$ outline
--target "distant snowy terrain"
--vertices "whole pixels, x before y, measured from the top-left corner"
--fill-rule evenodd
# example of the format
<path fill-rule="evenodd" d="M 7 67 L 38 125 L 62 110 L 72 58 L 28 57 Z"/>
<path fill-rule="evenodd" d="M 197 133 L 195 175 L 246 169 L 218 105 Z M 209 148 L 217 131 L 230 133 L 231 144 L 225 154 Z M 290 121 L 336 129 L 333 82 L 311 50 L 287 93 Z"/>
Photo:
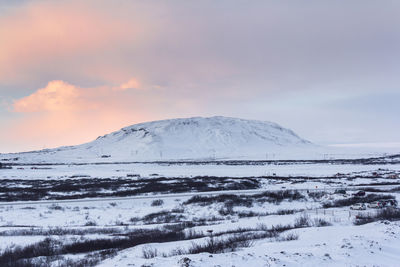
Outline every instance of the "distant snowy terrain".
<path fill-rule="evenodd" d="M 269 122 L 223 117 L 218 116 L 207 118 L 198 117 L 183 119 L 173 119 L 136 124 L 97 138 L 95 141 L 76 146 L 64 147 L 33 152 L 1 155 L 4 157 L 17 157 L 26 162 L 58 162 L 113 161 L 149 161 L 191 159 L 224 159 L 228 158 L 267 159 L 272 159 L 283 153 L 293 155 L 318 148 L 317 146 L 306 140 L 301 138 L 292 131 L 282 127 L 275 123 Z"/>
<path fill-rule="evenodd" d="M 366 158 L 387 156 L 389 154 L 399 154 L 399 148 L 395 146 L 383 147 L 337 145 L 333 146 L 324 146 L 315 144 L 300 137 L 291 130 L 282 127 L 275 123 L 262 121 L 241 119 L 217 116 L 207 118 L 199 117 L 148 122 L 133 125 L 112 133 L 101 136 L 91 142 L 75 146 L 68 146 L 37 151 L 5 154 L 0 154 L 0 162 L 9 163 L 61 163 L 65 164 L 72 163 L 104 163 L 133 162 L 164 161 L 202 161 L 225 160 L 313 160 Z"/>

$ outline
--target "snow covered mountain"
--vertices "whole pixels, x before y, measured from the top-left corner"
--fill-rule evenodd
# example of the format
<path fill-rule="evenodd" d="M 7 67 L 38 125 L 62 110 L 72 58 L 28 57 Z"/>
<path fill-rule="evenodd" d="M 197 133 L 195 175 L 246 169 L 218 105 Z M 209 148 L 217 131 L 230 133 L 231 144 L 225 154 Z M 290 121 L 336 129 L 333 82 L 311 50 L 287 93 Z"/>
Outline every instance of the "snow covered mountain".
<path fill-rule="evenodd" d="M 301 138 L 292 131 L 282 127 L 275 123 L 217 116 L 207 118 L 199 117 L 156 121 L 137 124 L 127 127 L 115 132 L 102 136 L 91 142 L 76 146 L 58 148 L 26 153 L 19 153 L 20 157 L 27 159 L 26 157 L 35 158 L 34 162 L 68 162 L 83 161 L 87 162 L 100 161 L 147 161 L 190 159 L 273 159 L 277 153 L 288 152 L 315 147 L 312 143 Z"/>

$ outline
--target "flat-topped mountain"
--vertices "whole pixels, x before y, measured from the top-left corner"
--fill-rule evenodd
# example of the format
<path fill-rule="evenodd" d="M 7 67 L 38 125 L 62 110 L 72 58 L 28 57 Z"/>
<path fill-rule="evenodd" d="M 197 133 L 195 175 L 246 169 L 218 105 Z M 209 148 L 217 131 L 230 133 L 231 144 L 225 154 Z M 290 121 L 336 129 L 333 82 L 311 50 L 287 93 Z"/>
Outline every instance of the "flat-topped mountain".
<path fill-rule="evenodd" d="M 310 142 L 301 138 L 292 131 L 282 127 L 275 123 L 269 122 L 217 116 L 218 117 L 198 117 L 155 121 L 137 124 L 123 128 L 118 131 L 102 136 L 91 142 L 79 145 L 18 154 L 22 157 L 36 157 L 35 162 L 45 161 L 50 162 L 81 161 L 123 161 L 148 161 L 194 159 L 227 159 L 238 158 L 265 159 L 269 157 L 273 157 L 274 153 L 311 147 L 315 146 Z"/>

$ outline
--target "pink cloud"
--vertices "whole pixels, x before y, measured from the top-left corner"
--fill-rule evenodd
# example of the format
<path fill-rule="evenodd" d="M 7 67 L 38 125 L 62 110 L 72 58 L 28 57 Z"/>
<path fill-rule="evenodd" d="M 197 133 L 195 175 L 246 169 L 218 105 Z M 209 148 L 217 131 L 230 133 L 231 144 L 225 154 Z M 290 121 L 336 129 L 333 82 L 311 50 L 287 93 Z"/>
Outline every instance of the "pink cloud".
<path fill-rule="evenodd" d="M 14 111 L 19 112 L 27 112 L 50 111 L 58 112 L 59 111 L 73 111 L 78 109 L 86 103 L 82 103 L 82 93 L 80 88 L 74 86 L 62 81 L 50 81 L 46 87 L 38 90 L 34 93 L 29 96 L 25 97 L 14 102 Z"/>
<path fill-rule="evenodd" d="M 113 88 L 114 90 L 119 91 L 123 91 L 129 89 L 140 89 L 140 85 L 137 79 L 133 78 L 130 79 L 130 80 L 124 83 L 123 83 L 119 86 Z"/>
<path fill-rule="evenodd" d="M 139 80 L 131 79 L 117 86 L 81 87 L 59 80 L 51 81 L 44 87 L 37 90 L 32 94 L 14 101 L 11 109 L 18 117 L 6 125 L 8 131 L 0 133 L 0 139 L 8 140 L 14 150 L 18 150 L 18 143 L 34 144 L 33 149 L 43 148 L 38 144 L 43 144 L 47 147 L 52 147 L 77 144 L 93 140 L 98 136 L 117 130 L 128 125 L 153 119 L 165 118 L 165 108 L 168 107 L 173 113 L 174 107 L 181 109 L 191 104 L 181 100 L 177 100 L 172 103 L 166 96 L 168 92 L 163 89 L 152 88 L 149 90 L 131 90 L 130 88 L 139 87 Z M 27 146 L 21 149 L 26 150 Z"/>
<path fill-rule="evenodd" d="M 132 78 L 118 86 L 114 87 L 103 86 L 90 88 L 81 88 L 60 80 L 51 81 L 43 88 L 39 89 L 30 95 L 14 101 L 13 106 L 13 110 L 16 112 L 28 113 L 33 112 L 51 112 L 55 113 L 60 112 L 75 112 L 89 110 L 107 110 L 111 101 L 121 102 L 127 96 L 114 91 L 125 91 L 129 89 L 135 89 L 139 88 L 139 83 L 137 79 Z"/>
<path fill-rule="evenodd" d="M 86 75 L 90 75 L 105 78 L 114 81 L 120 81 L 127 78 L 127 72 L 123 68 L 111 70 L 102 62 L 96 62 L 92 59 L 95 55 L 106 54 L 125 43 L 131 43 L 138 39 L 140 28 L 131 23 L 111 12 L 106 12 L 103 4 L 95 5 L 91 2 L 69 1 L 52 2 L 47 0 L 42 2 L 27 4 L 7 14 L 0 17 L 0 34 L 1 38 L 0 51 L 0 81 L 13 82 L 20 80 L 29 81 L 41 69 L 62 68 L 62 62 L 67 63 L 73 59 L 80 58 L 82 68 L 78 71 L 84 71 Z"/>

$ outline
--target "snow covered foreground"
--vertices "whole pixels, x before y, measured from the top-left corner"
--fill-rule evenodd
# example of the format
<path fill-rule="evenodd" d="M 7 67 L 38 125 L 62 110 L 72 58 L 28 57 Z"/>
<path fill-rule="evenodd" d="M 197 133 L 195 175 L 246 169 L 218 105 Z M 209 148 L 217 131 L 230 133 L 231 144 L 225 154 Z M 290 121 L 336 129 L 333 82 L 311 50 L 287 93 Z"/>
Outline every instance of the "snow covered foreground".
<path fill-rule="evenodd" d="M 291 230 L 299 235 L 299 240 L 282 242 L 260 241 L 256 242 L 253 247 L 242 249 L 238 251 L 228 253 L 211 255 L 207 253 L 192 255 L 170 257 L 166 258 L 158 257 L 147 261 L 141 257 L 143 246 L 132 248 L 118 254 L 115 258 L 104 261 L 100 266 L 150 266 L 154 267 L 177 266 L 185 266 L 183 263 L 187 257 L 191 267 L 212 266 L 228 267 L 253 266 L 257 267 L 266 266 L 399 266 L 400 260 L 400 222 L 377 222 L 360 226 L 335 226 L 319 228 L 308 228 Z M 169 244 L 162 249 L 166 250 L 175 248 L 180 244 Z"/>
<path fill-rule="evenodd" d="M 337 206 L 324 205 L 344 200 L 351 200 L 362 189 L 368 198 L 359 198 L 356 202 L 390 197 L 400 202 L 400 164 L 389 161 L 374 165 L 318 163 L 312 164 L 271 165 L 267 164 L 251 165 L 195 164 L 168 164 L 164 163 L 138 164 L 40 165 L 14 166 L 0 170 L 2 190 L 0 208 L 0 266 L 7 254 L 3 252 L 7 249 L 19 257 L 25 256 L 19 250 L 33 245 L 38 254 L 28 255 L 31 262 L 40 266 L 135 266 L 139 267 L 158 266 L 230 266 L 399 266 L 400 256 L 400 221 L 381 221 L 360 225 L 355 225 L 357 215 L 375 215 L 379 210 L 369 206 L 366 210 L 352 210 L 349 201 Z M 216 240 L 227 240 L 234 236 L 250 236 L 250 245 L 239 245 L 234 251 L 228 250 L 210 253 L 190 251 L 194 244 L 199 245 L 206 244 L 210 239 L 209 230 L 213 230 Z M 244 186 L 235 192 L 223 191 L 213 198 L 204 191 L 198 199 L 192 192 L 204 189 L 204 181 L 219 190 L 228 188 L 233 184 Z M 263 234 L 278 226 L 290 226 L 275 236 L 252 237 L 251 234 Z M 163 234 L 176 233 L 184 231 L 185 235 L 171 240 L 163 238 Z M 55 250 L 39 253 L 48 238 Z M 146 239 L 140 239 L 140 232 L 160 230 L 155 236 L 146 234 Z M 158 252 L 150 258 L 143 253 L 147 249 Z M 249 193 L 245 186 L 256 186 L 256 191 Z M 298 225 L 301 218 L 309 218 L 309 223 Z M 172 189 L 177 189 L 186 193 L 176 194 Z M 165 187 L 172 188 L 171 192 L 162 191 Z M 152 185 L 151 192 L 142 191 Z M 75 250 L 67 250 L 68 246 L 73 246 Z M 107 244 L 98 248 L 95 244 Z M 91 265 L 85 260 L 93 260 Z"/>

